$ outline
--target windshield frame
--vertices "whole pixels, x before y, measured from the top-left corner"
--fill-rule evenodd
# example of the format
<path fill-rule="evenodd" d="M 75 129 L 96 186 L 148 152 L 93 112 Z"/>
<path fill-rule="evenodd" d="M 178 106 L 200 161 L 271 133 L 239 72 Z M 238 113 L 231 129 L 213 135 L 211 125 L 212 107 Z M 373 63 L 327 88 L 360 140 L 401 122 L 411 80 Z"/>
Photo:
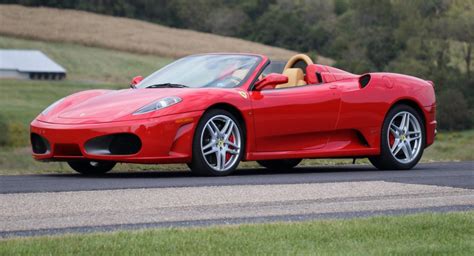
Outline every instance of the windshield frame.
<path fill-rule="evenodd" d="M 183 87 L 184 89 L 193 88 L 193 89 L 216 88 L 226 89 L 243 87 L 248 85 L 249 80 L 255 73 L 257 69 L 262 66 L 262 62 L 264 62 L 266 58 L 264 56 L 256 54 L 240 53 L 205 53 L 203 54 L 197 54 L 191 55 L 178 59 L 159 69 L 152 73 L 146 77 L 139 83 L 136 86 L 137 89 L 144 89 L 151 85 L 151 83 L 146 85 L 142 82 L 146 82 L 147 78 L 148 78 L 171 67 L 175 64 L 188 58 L 194 57 L 205 56 L 244 56 L 251 57 L 256 59 L 255 63 L 254 63 L 240 83 L 234 86 L 223 87 L 213 86 L 207 86 L 205 85 L 197 87 L 191 86 L 187 87 Z"/>

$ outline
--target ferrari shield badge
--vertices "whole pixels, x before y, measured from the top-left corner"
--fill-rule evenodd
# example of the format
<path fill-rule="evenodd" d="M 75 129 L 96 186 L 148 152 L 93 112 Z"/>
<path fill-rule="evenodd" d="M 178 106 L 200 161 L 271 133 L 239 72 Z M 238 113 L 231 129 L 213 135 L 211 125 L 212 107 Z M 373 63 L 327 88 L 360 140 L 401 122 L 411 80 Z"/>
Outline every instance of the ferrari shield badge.
<path fill-rule="evenodd" d="M 243 91 L 239 91 L 239 93 L 243 98 L 247 99 L 248 97 L 247 93 Z"/>

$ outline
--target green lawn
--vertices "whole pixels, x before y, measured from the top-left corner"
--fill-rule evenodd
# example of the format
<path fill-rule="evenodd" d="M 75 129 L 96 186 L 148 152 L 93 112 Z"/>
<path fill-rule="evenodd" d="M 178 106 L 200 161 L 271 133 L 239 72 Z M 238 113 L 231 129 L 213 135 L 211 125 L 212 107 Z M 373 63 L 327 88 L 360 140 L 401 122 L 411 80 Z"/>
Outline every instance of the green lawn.
<path fill-rule="evenodd" d="M 67 69 L 68 73 L 68 80 L 91 82 L 105 82 L 114 82 L 126 85 L 130 82 L 131 78 L 137 75 L 147 75 L 172 61 L 171 59 L 152 55 L 148 55 L 136 54 L 106 49 L 66 43 L 56 43 L 31 40 L 18 39 L 4 36 L 0 36 L 0 48 L 9 49 L 36 49 L 42 51 L 55 61 Z"/>
<path fill-rule="evenodd" d="M 83 234 L 12 239 L 0 241 L 0 255 L 167 255 L 171 254 L 176 255 L 471 255 L 474 250 L 474 211 L 461 213 L 426 214 L 390 217 L 375 217 L 364 219 L 314 221 L 308 222 L 244 225 L 201 228 L 157 229 L 138 231 L 126 231 L 110 233 Z"/>
<path fill-rule="evenodd" d="M 442 132 L 437 135 L 434 145 L 428 148 L 425 152 L 426 156 L 423 159 L 430 161 L 451 161 L 456 160 L 460 161 L 465 160 L 474 160 L 474 130 L 468 130 L 470 131 L 442 133 Z"/>

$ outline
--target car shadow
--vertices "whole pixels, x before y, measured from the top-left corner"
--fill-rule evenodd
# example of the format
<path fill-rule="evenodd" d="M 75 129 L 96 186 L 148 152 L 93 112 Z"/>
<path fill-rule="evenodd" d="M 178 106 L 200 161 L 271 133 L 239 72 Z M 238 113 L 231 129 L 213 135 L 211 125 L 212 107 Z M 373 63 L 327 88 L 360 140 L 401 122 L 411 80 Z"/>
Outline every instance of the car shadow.
<path fill-rule="evenodd" d="M 237 177 L 241 176 L 264 175 L 272 176 L 273 175 L 287 175 L 316 173 L 344 173 L 367 172 L 389 172 L 393 171 L 400 172 L 406 172 L 403 170 L 379 170 L 369 165 L 340 165 L 338 166 L 312 166 L 310 167 L 304 166 L 282 171 L 270 170 L 263 168 L 248 168 L 238 169 L 231 175 L 223 177 L 213 177 L 216 178 Z M 74 173 L 68 174 L 44 174 L 44 176 L 57 177 L 66 177 L 89 178 L 207 178 L 200 176 L 194 175 L 190 170 L 180 170 L 178 171 L 154 171 L 132 172 L 113 172 L 101 175 L 84 176 L 84 175 Z M 427 169 L 422 166 L 418 166 L 413 170 L 422 170 Z"/>

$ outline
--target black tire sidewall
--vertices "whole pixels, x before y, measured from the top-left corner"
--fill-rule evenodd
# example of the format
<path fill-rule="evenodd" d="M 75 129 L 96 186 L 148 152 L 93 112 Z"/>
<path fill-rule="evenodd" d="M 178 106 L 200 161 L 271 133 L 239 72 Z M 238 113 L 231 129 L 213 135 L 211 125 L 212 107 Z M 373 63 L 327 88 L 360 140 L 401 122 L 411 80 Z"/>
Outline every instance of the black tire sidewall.
<path fill-rule="evenodd" d="M 101 175 L 106 173 L 110 171 L 114 168 L 116 164 L 115 162 L 97 161 L 99 164 L 98 166 L 94 166 L 90 164 L 91 160 L 79 160 L 77 161 L 69 161 L 67 162 L 70 167 L 77 172 L 82 174 L 85 175 Z"/>
<path fill-rule="evenodd" d="M 425 125 L 421 116 L 420 117 L 420 113 L 413 108 L 407 105 L 397 105 L 390 110 L 387 115 L 384 121 L 381 134 L 381 156 L 374 158 L 369 159 L 374 165 L 380 169 L 408 170 L 414 167 L 418 163 L 422 156 L 425 147 L 426 139 L 426 134 Z M 408 163 L 402 163 L 397 160 L 392 154 L 387 139 L 387 135 L 389 131 L 389 126 L 392 119 L 395 115 L 403 111 L 405 111 L 410 113 L 416 118 L 420 125 L 421 131 L 421 141 L 420 150 L 418 153 L 417 157 Z"/>
<path fill-rule="evenodd" d="M 235 171 L 239 164 L 242 159 L 245 152 L 246 140 L 245 131 L 242 127 L 242 125 L 236 118 L 233 114 L 225 110 L 221 109 L 212 109 L 205 112 L 201 118 L 196 128 L 193 139 L 192 152 L 192 162 L 188 165 L 191 169 L 192 173 L 202 176 L 225 176 L 230 174 Z M 224 115 L 232 119 L 236 125 L 240 133 L 241 141 L 240 153 L 237 160 L 232 167 L 225 171 L 217 171 L 212 168 L 208 165 L 201 152 L 201 135 L 202 131 L 209 120 L 216 115 Z"/>

